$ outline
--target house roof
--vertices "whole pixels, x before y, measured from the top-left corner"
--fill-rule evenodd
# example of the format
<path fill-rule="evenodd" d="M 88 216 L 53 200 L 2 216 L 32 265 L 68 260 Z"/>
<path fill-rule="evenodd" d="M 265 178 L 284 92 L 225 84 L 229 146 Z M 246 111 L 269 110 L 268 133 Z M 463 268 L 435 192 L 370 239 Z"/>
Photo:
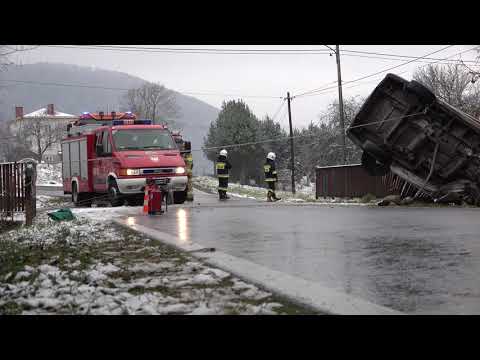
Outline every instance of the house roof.
<path fill-rule="evenodd" d="M 73 115 L 56 111 L 54 111 L 54 115 L 49 115 L 47 114 L 47 110 L 46 108 L 42 108 L 40 109 L 30 113 L 23 116 L 23 118 L 47 117 L 50 118 L 70 118 L 75 119 L 73 118 L 78 118 L 78 116 Z"/>

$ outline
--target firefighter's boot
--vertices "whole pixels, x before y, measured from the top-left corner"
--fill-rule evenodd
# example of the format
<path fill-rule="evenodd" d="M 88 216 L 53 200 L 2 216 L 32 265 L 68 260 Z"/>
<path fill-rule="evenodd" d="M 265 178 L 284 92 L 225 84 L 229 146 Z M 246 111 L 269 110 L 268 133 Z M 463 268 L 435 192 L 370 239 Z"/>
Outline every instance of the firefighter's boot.
<path fill-rule="evenodd" d="M 271 191 L 268 191 L 267 194 L 267 202 L 271 202 L 273 201 Z"/>
<path fill-rule="evenodd" d="M 274 201 L 278 201 L 282 199 L 280 198 L 278 198 L 274 192 L 272 197 Z"/>

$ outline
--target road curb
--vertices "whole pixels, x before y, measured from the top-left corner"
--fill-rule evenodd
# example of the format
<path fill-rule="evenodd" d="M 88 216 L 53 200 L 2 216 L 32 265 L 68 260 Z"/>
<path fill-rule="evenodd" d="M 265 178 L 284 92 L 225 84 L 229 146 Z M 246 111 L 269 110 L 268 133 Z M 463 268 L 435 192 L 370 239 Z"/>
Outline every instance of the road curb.
<path fill-rule="evenodd" d="M 246 281 L 258 285 L 267 290 L 298 304 L 311 308 L 321 313 L 341 315 L 403 315 L 404 313 L 366 301 L 325 287 L 317 283 L 267 268 L 247 260 L 218 251 L 213 252 L 193 252 L 189 254 L 210 265 L 229 272 Z M 179 250 L 189 252 L 205 248 L 198 243 L 187 242 L 183 243 L 176 237 L 135 223 L 133 217 L 111 219 L 116 223 L 124 227 L 134 230 L 152 238 L 174 247 Z"/>

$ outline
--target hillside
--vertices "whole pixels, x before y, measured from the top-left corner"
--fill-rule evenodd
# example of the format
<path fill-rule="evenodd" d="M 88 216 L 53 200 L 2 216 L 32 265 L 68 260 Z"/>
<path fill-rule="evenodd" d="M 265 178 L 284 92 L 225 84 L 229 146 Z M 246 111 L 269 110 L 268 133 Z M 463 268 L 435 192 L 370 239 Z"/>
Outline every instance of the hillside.
<path fill-rule="evenodd" d="M 120 90 L 96 89 L 81 87 L 75 87 L 29 84 L 19 84 L 2 82 L 0 89 L 0 121 L 14 118 L 14 105 L 23 106 L 26 113 L 42 108 L 49 103 L 54 103 L 58 111 L 74 114 L 79 114 L 85 111 L 105 111 L 118 110 L 120 106 L 120 96 L 126 92 Z M 146 80 L 121 72 L 64 64 L 39 63 L 12 67 L 6 71 L 0 73 L 0 79 L 6 79 L 36 82 L 70 84 L 84 84 L 97 87 L 127 89 L 141 86 Z M 203 138 L 206 134 L 211 121 L 215 119 L 220 110 L 193 97 L 175 93 L 180 110 L 180 116 L 176 122 L 183 130 L 185 137 L 191 140 L 194 150 L 203 145 Z M 212 165 L 199 151 L 193 153 L 195 173 L 202 174 L 206 171 L 211 173 Z"/>

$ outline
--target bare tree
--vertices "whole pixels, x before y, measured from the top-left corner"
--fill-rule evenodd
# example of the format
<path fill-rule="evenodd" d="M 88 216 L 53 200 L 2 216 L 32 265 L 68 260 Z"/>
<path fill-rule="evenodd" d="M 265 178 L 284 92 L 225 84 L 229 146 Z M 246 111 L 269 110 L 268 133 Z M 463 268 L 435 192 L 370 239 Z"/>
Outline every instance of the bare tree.
<path fill-rule="evenodd" d="M 9 161 L 9 162 L 21 160 L 21 159 L 34 156 L 33 152 L 30 149 L 27 145 L 23 137 L 19 133 L 15 134 L 10 130 L 9 123 L 3 121 L 0 125 L 0 161 Z"/>
<path fill-rule="evenodd" d="M 30 149 L 37 161 L 41 162 L 46 151 L 60 142 L 64 135 L 64 124 L 57 124 L 48 119 L 47 115 L 42 116 L 38 116 L 33 119 L 23 120 L 17 123 L 13 132 L 15 133 L 16 141 L 19 146 Z"/>
<path fill-rule="evenodd" d="M 413 78 L 426 86 L 437 96 L 441 99 L 467 113 L 475 117 L 480 117 L 480 88 L 478 83 L 472 82 L 472 74 L 468 68 L 460 64 L 450 64 L 446 65 L 428 65 L 427 67 L 417 69 L 413 76 Z"/>
<path fill-rule="evenodd" d="M 13 63 L 10 59 L 11 55 L 15 53 L 32 50 L 38 47 L 39 46 L 33 46 L 11 45 L 0 45 L 0 71 L 5 69 L 8 65 L 12 65 Z"/>
<path fill-rule="evenodd" d="M 124 106 L 139 116 L 144 118 L 151 119 L 156 123 L 163 123 L 170 124 L 174 123 L 174 119 L 179 116 L 179 109 L 176 103 L 174 92 L 167 89 L 162 85 L 154 83 L 147 83 L 139 88 L 129 90 L 123 99 Z"/>

